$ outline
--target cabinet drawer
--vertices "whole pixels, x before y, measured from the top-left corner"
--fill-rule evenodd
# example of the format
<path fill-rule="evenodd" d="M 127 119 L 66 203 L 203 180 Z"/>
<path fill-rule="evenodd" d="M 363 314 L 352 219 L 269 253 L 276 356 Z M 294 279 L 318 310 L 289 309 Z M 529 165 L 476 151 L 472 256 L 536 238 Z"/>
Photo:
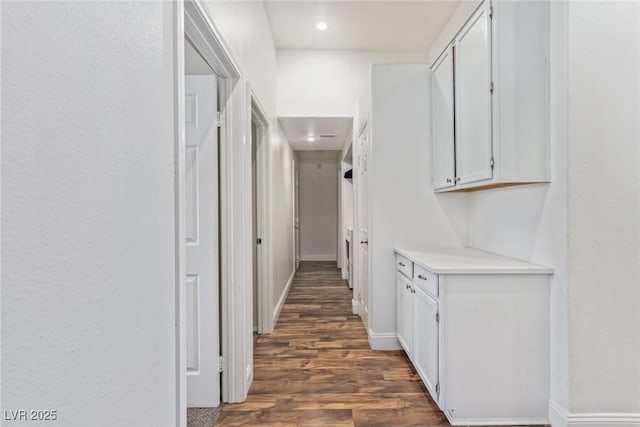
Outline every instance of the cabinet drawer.
<path fill-rule="evenodd" d="M 413 278 L 413 262 L 399 254 L 396 254 L 396 266 L 397 270 L 401 272 L 410 279 Z"/>
<path fill-rule="evenodd" d="M 436 298 L 438 297 L 438 275 L 435 274 L 416 264 L 414 267 L 414 274 L 413 283 L 419 287 L 423 290 L 428 294 Z"/>

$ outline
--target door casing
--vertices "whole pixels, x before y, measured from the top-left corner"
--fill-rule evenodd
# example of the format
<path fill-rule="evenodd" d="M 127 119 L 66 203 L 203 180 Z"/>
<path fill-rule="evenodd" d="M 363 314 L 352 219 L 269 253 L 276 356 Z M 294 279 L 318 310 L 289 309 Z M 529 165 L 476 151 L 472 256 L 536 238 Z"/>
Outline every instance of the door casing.
<path fill-rule="evenodd" d="M 257 208 L 258 226 L 258 237 L 262 238 L 262 243 L 258 249 L 258 305 L 258 334 L 264 334 L 272 332 L 274 327 L 271 310 L 272 293 L 270 268 L 272 264 L 271 259 L 270 207 L 270 195 L 271 183 L 269 145 L 270 123 L 268 117 L 257 96 L 249 84 L 247 84 L 247 91 L 248 97 L 247 104 L 250 108 L 249 133 L 251 122 L 255 122 L 257 129 L 256 147 L 257 151 L 257 192 L 258 204 Z"/>
<path fill-rule="evenodd" d="M 185 289 L 186 257 L 184 245 L 185 229 L 185 181 L 184 177 L 185 147 L 184 78 L 185 74 L 184 53 L 185 36 L 189 39 L 220 79 L 219 91 L 219 107 L 221 112 L 220 147 L 220 249 L 221 353 L 223 357 L 222 402 L 239 402 L 245 400 L 251 379 L 250 373 L 252 342 L 250 318 L 251 302 L 251 280 L 247 263 L 251 256 L 251 248 L 249 244 L 251 225 L 248 172 L 250 165 L 250 154 L 245 143 L 246 129 L 250 127 L 250 117 L 246 103 L 246 89 L 240 69 L 233 59 L 220 34 L 199 0 L 184 0 L 174 2 L 173 28 L 174 80 L 174 139 L 175 261 L 175 317 L 178 321 L 175 328 L 176 344 L 176 426 L 186 426 L 186 294 Z M 248 194 L 243 199 L 236 194 Z"/>

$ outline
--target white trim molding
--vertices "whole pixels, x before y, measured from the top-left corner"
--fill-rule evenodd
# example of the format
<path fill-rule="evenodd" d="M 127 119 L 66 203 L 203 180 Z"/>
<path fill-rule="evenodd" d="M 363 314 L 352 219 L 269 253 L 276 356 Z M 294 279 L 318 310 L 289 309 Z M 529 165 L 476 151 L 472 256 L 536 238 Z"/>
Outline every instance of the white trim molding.
<path fill-rule="evenodd" d="M 368 334 L 368 338 L 371 349 L 376 350 L 401 350 L 402 348 L 399 341 L 398 341 L 396 333 L 374 333 L 370 328 L 367 330 Z"/>
<path fill-rule="evenodd" d="M 296 271 L 293 271 L 290 276 L 284 289 L 273 312 L 272 319 L 272 325 L 274 328 L 276 324 L 287 297 L 295 275 Z"/>
<path fill-rule="evenodd" d="M 640 427 L 640 413 L 572 413 L 550 400 L 549 405 L 549 418 L 550 424 L 554 427 L 584 426 L 593 427 L 610 427 L 615 426 Z"/>
<path fill-rule="evenodd" d="M 184 243 L 186 234 L 185 227 L 185 175 L 181 165 L 185 164 L 185 111 L 183 104 L 185 93 L 185 81 L 184 42 L 185 38 L 184 25 L 185 18 L 184 3 L 176 1 L 174 5 L 173 12 L 174 40 L 173 57 L 174 67 L 174 95 L 175 99 L 174 114 L 174 190 L 175 220 L 175 314 L 176 326 L 175 330 L 176 360 L 176 427 L 187 427 L 187 380 L 186 376 L 187 368 L 186 356 L 187 352 L 186 326 L 187 322 L 186 305 L 186 251 Z"/>
<path fill-rule="evenodd" d="M 300 258 L 301 261 L 337 261 L 337 257 L 336 254 L 312 254 L 310 255 L 301 255 Z"/>
<path fill-rule="evenodd" d="M 224 362 L 222 378 L 222 401 L 230 403 L 245 401 L 249 386 L 245 376 L 252 359 L 251 349 L 252 329 L 249 313 L 252 302 L 249 298 L 251 282 L 249 276 L 251 251 L 246 242 L 250 241 L 251 218 L 248 214 L 249 198 L 237 195 L 248 194 L 247 166 L 250 162 L 250 153 L 247 149 L 247 111 L 244 80 L 241 71 L 221 35 L 202 4 L 203 0 L 179 0 L 174 24 L 177 47 L 174 52 L 177 56 L 175 91 L 177 108 L 182 109 L 184 68 L 184 57 L 180 45 L 186 37 L 197 49 L 219 78 L 220 108 L 222 113 L 220 136 L 220 229 L 221 249 L 220 253 L 221 351 Z M 176 135 L 176 197 L 178 260 L 180 270 L 184 267 L 183 233 L 184 209 L 183 192 L 184 184 L 182 180 L 184 157 L 181 146 L 183 131 L 184 111 L 177 111 L 176 118 L 178 131 Z M 186 334 L 185 299 L 181 284 L 182 270 L 176 280 L 177 309 L 180 321 L 176 341 L 180 348 L 177 365 L 178 377 L 181 382 L 186 358 Z M 186 388 L 178 387 L 177 398 L 181 407 L 177 422 L 182 425 L 186 420 Z"/>
<path fill-rule="evenodd" d="M 529 425 L 545 425 L 548 423 L 546 419 L 542 418 L 526 419 L 517 419 L 501 418 L 491 419 L 457 418 L 452 421 L 447 415 L 447 418 L 452 426 L 511 426 L 516 425 L 520 426 Z"/>
<path fill-rule="evenodd" d="M 268 116 L 249 82 L 247 84 L 246 93 L 248 97 L 247 102 L 249 116 L 247 134 L 251 135 L 252 121 L 257 125 L 257 141 L 252 141 L 252 144 L 256 144 L 257 166 L 257 195 L 258 199 L 257 203 L 258 235 L 262 240 L 258 256 L 259 265 L 258 298 L 258 333 L 263 334 L 272 332 L 274 327 L 271 316 L 272 292 L 272 280 L 271 272 L 272 260 L 271 219 L 271 210 L 270 206 L 271 194 L 270 134 L 271 128 Z M 251 174 L 250 164 L 246 171 Z M 246 179 L 251 183 L 251 176 Z"/>

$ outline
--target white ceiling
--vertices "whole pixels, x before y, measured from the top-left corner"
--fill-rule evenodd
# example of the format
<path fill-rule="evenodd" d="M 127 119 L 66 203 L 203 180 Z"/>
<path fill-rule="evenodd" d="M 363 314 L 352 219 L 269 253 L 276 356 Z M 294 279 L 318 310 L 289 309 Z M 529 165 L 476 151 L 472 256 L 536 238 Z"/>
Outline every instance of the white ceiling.
<path fill-rule="evenodd" d="M 342 150 L 347 139 L 351 137 L 352 124 L 353 120 L 351 117 L 280 117 L 279 120 L 284 133 L 294 150 Z M 315 141 L 311 142 L 306 139 L 310 136 L 315 136 Z M 332 138 L 324 138 L 320 135 L 336 135 Z"/>
<path fill-rule="evenodd" d="M 361 1 L 335 0 L 331 1 L 283 0 L 264 0 L 265 5 L 276 47 L 282 49 L 328 49 L 351 50 L 401 50 L 406 51 L 427 50 L 460 3 L 460 0 L 423 0 L 403 1 L 397 0 Z M 324 31 L 315 30 L 315 23 L 320 20 L 326 21 L 330 27 Z"/>
<path fill-rule="evenodd" d="M 332 150 L 312 151 L 307 150 L 303 151 L 296 151 L 296 156 L 299 161 L 309 161 L 314 162 L 326 160 L 340 160 L 342 152 L 339 150 Z"/>

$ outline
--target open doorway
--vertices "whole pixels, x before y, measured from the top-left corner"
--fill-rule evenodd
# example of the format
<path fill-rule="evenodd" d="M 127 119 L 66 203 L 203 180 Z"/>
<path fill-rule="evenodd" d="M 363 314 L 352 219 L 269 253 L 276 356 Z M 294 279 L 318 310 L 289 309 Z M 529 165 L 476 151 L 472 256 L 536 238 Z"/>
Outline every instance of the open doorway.
<path fill-rule="evenodd" d="M 186 0 L 173 2 L 175 13 L 174 28 L 175 78 L 174 82 L 175 104 L 175 215 L 176 273 L 175 277 L 176 313 L 176 400 L 177 404 L 176 425 L 187 426 L 188 386 L 188 367 L 200 362 L 194 359 L 195 352 L 188 353 L 188 345 L 195 349 L 202 345 L 203 340 L 196 340 L 196 326 L 202 326 L 202 317 L 193 315 L 194 311 L 186 309 L 189 304 L 203 314 L 202 306 L 188 300 L 188 275 L 187 237 L 194 229 L 189 230 L 188 216 L 194 213 L 187 208 L 188 187 L 187 160 L 187 145 L 185 140 L 187 119 L 194 119 L 193 111 L 187 111 L 185 62 L 186 38 L 212 71 L 216 79 L 217 107 L 215 118 L 218 152 L 218 168 L 213 187 L 217 187 L 217 250 L 218 302 L 206 303 L 215 308 L 210 314 L 217 323 L 218 336 L 210 341 L 217 344 L 217 357 L 207 358 L 207 363 L 212 362 L 217 367 L 216 384 L 212 389 L 217 390 L 216 401 L 232 402 L 244 401 L 250 382 L 251 361 L 250 304 L 246 297 L 250 295 L 250 275 L 246 260 L 250 259 L 251 252 L 246 240 L 251 226 L 249 207 L 250 176 L 246 166 L 250 161 L 250 154 L 245 148 L 249 119 L 245 114 L 249 111 L 244 83 L 239 69 L 200 0 Z M 192 162 L 200 171 L 201 162 Z M 191 333 L 187 326 L 192 321 Z M 199 300 L 203 297 L 192 292 Z M 188 173 L 195 173 L 197 169 L 191 169 Z M 197 357 L 202 357 L 202 348 Z M 205 230 L 196 229 L 199 234 Z"/>
<path fill-rule="evenodd" d="M 251 208 L 252 230 L 251 237 L 252 259 L 253 331 L 255 340 L 257 335 L 271 332 L 272 327 L 269 307 L 271 296 L 268 276 L 269 242 L 268 211 L 267 207 L 268 195 L 268 149 L 269 121 L 255 94 L 248 88 L 250 96 L 251 116 Z"/>

